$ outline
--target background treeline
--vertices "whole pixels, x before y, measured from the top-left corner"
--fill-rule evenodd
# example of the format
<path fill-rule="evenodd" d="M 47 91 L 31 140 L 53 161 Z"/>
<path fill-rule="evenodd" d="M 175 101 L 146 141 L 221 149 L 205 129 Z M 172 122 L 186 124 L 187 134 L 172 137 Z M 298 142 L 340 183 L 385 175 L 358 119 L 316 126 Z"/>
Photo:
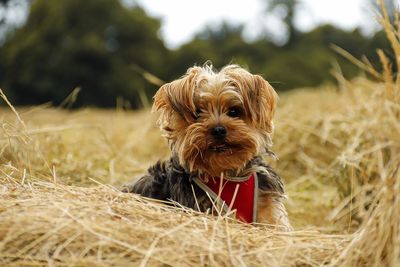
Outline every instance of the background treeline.
<path fill-rule="evenodd" d="M 126 107 L 138 108 L 153 95 L 158 87 L 142 74 L 147 71 L 166 81 L 176 78 L 183 74 L 188 67 L 211 60 L 217 68 L 229 63 L 237 63 L 248 67 L 252 72 L 261 74 L 266 78 L 280 91 L 298 87 L 313 86 L 335 81 L 330 71 L 338 64 L 348 78 L 358 74 L 359 70 L 334 52 L 329 45 L 336 44 L 358 58 L 365 54 L 372 63 L 377 66 L 376 48 L 383 48 L 387 55 L 392 54 L 383 33 L 378 32 L 372 36 L 365 36 L 358 30 L 348 32 L 331 25 L 322 25 L 309 32 L 299 32 L 293 23 L 293 8 L 297 1 L 282 1 L 288 11 L 285 20 L 288 30 L 288 38 L 284 45 L 276 45 L 269 36 L 262 36 L 258 39 L 250 42 L 243 38 L 243 27 L 223 23 L 217 27 L 208 27 L 198 34 L 194 39 L 175 50 L 167 49 L 159 33 L 162 21 L 151 17 L 139 6 L 127 6 L 116 0 L 60 0 L 54 1 L 38 0 L 28 1 L 29 5 L 29 13 L 25 24 L 17 28 L 7 28 L 7 23 L 0 19 L 1 32 L 6 32 L 0 47 L 0 86 L 15 105 L 33 105 L 51 101 L 54 105 L 58 105 L 77 87 L 82 88 L 73 107 L 92 105 L 106 107 L 114 107 L 118 99 L 123 99 Z M 2 0 L 0 3 L 5 11 L 12 1 Z"/>

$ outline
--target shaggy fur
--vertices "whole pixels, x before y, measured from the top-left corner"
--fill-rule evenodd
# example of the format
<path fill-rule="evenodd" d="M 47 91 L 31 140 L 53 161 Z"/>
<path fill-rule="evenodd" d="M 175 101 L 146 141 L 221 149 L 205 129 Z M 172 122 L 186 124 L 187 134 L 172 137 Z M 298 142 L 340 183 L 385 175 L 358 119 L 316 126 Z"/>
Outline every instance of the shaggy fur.
<path fill-rule="evenodd" d="M 252 74 L 237 65 L 228 65 L 219 72 L 215 72 L 211 66 L 190 68 L 182 78 L 166 84 L 159 89 L 154 98 L 153 111 L 158 112 L 159 116 L 158 123 L 164 136 L 168 141 L 173 155 L 171 159 L 157 164 L 150 168 L 148 174 L 140 179 L 135 185 L 127 186 L 124 191 L 137 193 L 147 197 L 164 200 L 174 200 L 187 207 L 197 208 L 196 198 L 202 212 L 212 208 L 212 204 L 205 193 L 192 182 L 192 177 L 198 177 L 204 180 L 223 175 L 226 179 L 248 176 L 252 173 L 258 173 L 259 189 L 257 222 L 268 223 L 290 229 L 286 211 L 282 203 L 284 196 L 283 185 L 278 175 L 267 165 L 263 162 L 261 156 L 269 151 L 273 129 L 273 117 L 276 105 L 277 97 L 276 93 L 269 83 L 260 76 Z"/>
<path fill-rule="evenodd" d="M 127 185 L 122 190 L 128 193 L 137 193 L 147 197 L 162 200 L 171 200 L 193 209 L 197 209 L 196 201 L 192 189 L 193 188 L 201 211 L 204 212 L 212 209 L 212 204 L 204 191 L 197 186 L 192 180 L 196 175 L 188 173 L 179 163 L 177 157 L 172 157 L 168 160 L 158 162 L 148 170 L 148 174 L 139 179 L 135 184 Z M 283 183 L 280 178 L 271 167 L 265 164 L 260 157 L 256 157 L 249 162 L 249 167 L 257 167 L 260 171 L 257 173 L 259 188 L 267 194 L 275 195 L 279 199 L 284 193 Z"/>

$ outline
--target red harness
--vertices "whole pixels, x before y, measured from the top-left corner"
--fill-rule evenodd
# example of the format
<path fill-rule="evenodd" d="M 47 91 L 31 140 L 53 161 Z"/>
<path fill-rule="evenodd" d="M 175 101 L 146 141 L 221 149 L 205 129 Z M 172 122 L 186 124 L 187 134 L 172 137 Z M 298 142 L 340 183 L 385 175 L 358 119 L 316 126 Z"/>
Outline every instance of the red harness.
<path fill-rule="evenodd" d="M 226 208 L 230 208 L 230 210 L 236 210 L 236 218 L 244 222 L 249 223 L 256 222 L 257 201 L 258 183 L 256 174 L 251 174 L 245 181 L 234 181 L 223 179 L 217 177 L 210 179 L 209 178 L 207 183 L 200 179 L 195 179 L 196 184 L 211 196 L 215 201 L 222 200 L 224 203 Z"/>

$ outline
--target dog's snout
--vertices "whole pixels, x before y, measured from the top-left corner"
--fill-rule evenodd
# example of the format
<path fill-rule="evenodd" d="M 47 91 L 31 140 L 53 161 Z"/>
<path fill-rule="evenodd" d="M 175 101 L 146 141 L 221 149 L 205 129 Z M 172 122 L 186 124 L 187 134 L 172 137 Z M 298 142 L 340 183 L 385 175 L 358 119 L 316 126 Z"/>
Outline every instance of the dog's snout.
<path fill-rule="evenodd" d="M 215 127 L 211 129 L 211 134 L 212 134 L 214 138 L 218 139 L 222 139 L 225 138 L 227 132 L 226 128 L 220 125 L 219 125 L 215 126 Z"/>

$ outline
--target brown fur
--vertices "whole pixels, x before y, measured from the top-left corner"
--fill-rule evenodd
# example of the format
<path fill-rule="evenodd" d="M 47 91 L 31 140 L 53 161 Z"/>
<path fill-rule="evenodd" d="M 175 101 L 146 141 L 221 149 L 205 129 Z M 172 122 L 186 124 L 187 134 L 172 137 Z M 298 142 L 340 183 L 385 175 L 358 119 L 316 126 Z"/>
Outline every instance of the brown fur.
<path fill-rule="evenodd" d="M 161 87 L 154 97 L 153 111 L 159 114 L 158 123 L 163 134 L 167 139 L 177 163 L 176 171 L 181 165 L 185 172 L 189 176 L 213 177 L 223 175 L 227 177 L 247 175 L 252 172 L 263 173 L 266 180 L 261 180 L 265 188 L 271 188 L 273 192 L 267 192 L 260 189 L 258 206 L 259 212 L 258 219 L 262 222 L 277 224 L 290 229 L 285 209 L 282 203 L 283 189 L 279 176 L 267 174 L 270 170 L 266 164 L 249 164 L 264 153 L 269 151 L 273 129 L 273 117 L 277 100 L 277 94 L 269 83 L 260 76 L 251 74 L 247 70 L 235 65 L 228 65 L 219 72 L 214 72 L 211 66 L 197 67 L 190 68 L 184 76 Z M 171 185 L 173 189 L 167 189 L 163 184 L 165 174 L 168 173 L 168 168 L 161 168 L 161 164 L 152 169 L 150 174 L 139 181 L 136 187 L 132 192 L 153 192 L 146 195 L 167 195 L 178 188 Z M 217 138 L 211 133 L 219 125 L 227 131 L 222 140 Z M 278 189 L 271 185 L 275 184 L 279 185 Z"/>
<path fill-rule="evenodd" d="M 291 230 L 292 228 L 289 222 L 286 210 L 283 204 L 280 199 L 275 197 L 274 194 L 266 193 L 261 192 L 258 199 L 257 209 L 258 207 L 257 220 L 259 222 L 263 222 L 275 226 L 279 229 L 283 227 L 283 230 Z"/>
<path fill-rule="evenodd" d="M 260 75 L 253 75 L 236 65 L 228 65 L 216 74 L 207 66 L 203 68 L 197 67 L 190 68 L 185 76 L 161 87 L 155 96 L 153 110 L 159 112 L 160 116 L 158 122 L 164 135 L 169 141 L 172 149 L 178 156 L 181 163 L 191 171 L 197 171 L 213 176 L 217 176 L 224 172 L 233 170 L 240 171 L 251 158 L 264 152 L 265 148 L 270 144 L 270 135 L 273 130 L 272 118 L 276 104 L 277 96 L 272 87 Z M 209 148 L 214 141 L 209 131 L 218 124 L 223 125 L 228 131 L 226 142 L 229 144 L 229 148 L 223 154 L 213 152 Z M 239 119 L 227 116 L 226 111 L 232 107 L 239 107 L 243 113 Z"/>

